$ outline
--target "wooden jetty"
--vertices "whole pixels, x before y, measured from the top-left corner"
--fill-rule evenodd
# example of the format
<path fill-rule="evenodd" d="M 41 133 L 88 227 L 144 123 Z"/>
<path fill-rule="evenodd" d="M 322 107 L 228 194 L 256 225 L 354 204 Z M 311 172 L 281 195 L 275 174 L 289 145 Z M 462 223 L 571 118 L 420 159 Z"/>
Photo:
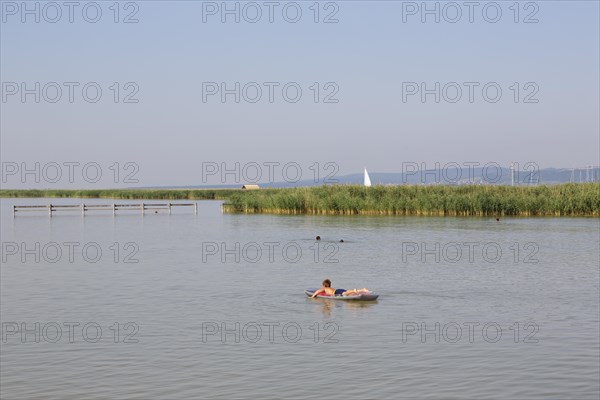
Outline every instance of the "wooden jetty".
<path fill-rule="evenodd" d="M 166 210 L 170 215 L 173 207 L 193 207 L 195 216 L 197 213 L 197 203 L 162 203 L 114 204 L 88 204 L 66 205 L 48 204 L 50 205 L 27 205 L 21 206 L 17 205 L 13 205 L 13 216 L 23 212 L 38 212 L 42 211 L 48 213 L 51 217 L 54 212 L 65 211 L 79 211 L 83 216 L 88 211 L 111 211 L 114 216 L 117 211 L 139 211 L 143 215 L 146 210 L 156 210 L 154 211 Z"/>

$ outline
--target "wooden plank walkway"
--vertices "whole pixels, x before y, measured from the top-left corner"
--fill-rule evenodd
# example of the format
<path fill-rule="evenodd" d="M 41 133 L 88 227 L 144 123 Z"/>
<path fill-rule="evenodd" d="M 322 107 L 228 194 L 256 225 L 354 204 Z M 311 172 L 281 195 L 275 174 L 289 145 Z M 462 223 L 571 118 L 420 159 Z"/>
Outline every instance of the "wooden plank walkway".
<path fill-rule="evenodd" d="M 48 204 L 50 205 L 13 205 L 13 216 L 23 212 L 47 212 L 51 217 L 55 212 L 64 211 L 79 211 L 83 216 L 88 211 L 111 211 L 113 216 L 118 211 L 139 211 L 143 215 L 146 210 L 166 210 L 170 215 L 173 207 L 193 207 L 195 216 L 197 213 L 197 203 L 193 203 L 159 203 L 115 204 L 88 204 L 66 205 Z"/>

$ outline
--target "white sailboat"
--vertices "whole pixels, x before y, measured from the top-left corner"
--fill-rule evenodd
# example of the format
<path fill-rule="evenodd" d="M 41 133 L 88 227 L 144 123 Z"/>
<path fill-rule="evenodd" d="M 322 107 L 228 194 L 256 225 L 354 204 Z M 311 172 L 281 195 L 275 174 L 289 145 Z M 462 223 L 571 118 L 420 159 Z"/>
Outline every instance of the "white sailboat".
<path fill-rule="evenodd" d="M 365 187 L 370 187 L 371 185 L 371 181 L 368 173 L 366 167 L 364 170 L 364 181 L 363 183 Z"/>

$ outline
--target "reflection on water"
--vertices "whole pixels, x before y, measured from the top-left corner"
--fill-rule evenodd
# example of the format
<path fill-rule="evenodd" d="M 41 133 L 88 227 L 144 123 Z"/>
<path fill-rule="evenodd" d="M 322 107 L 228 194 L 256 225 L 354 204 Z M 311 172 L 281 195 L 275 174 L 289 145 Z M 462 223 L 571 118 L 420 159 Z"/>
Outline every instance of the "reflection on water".
<path fill-rule="evenodd" d="M 13 219 L 10 208 L 14 201 L 1 199 L 3 258 L 0 280 L 3 333 L 0 386 L 2 398 L 177 398 L 302 397 L 318 394 L 327 397 L 406 398 L 598 398 L 599 350 L 598 339 L 599 253 L 598 219 L 529 219 L 427 218 L 326 216 L 222 215 L 219 202 L 200 202 L 197 216 L 188 213 L 156 214 L 21 216 Z M 303 289 L 316 286 L 327 277 L 338 287 L 368 287 L 381 295 L 377 302 L 352 302 L 307 298 Z M 18 204 L 80 203 L 73 199 L 19 199 Z M 77 244 L 70 260 L 68 242 Z M 28 331 L 22 337 L 21 322 Z M 323 341 L 334 334 L 336 341 Z M 57 339 L 56 326 L 63 330 Z M 86 203 L 107 201 L 85 199 Z"/>
<path fill-rule="evenodd" d="M 347 310 L 351 310 L 366 309 L 374 306 L 378 304 L 380 300 L 370 301 L 340 301 L 316 298 L 316 299 L 307 299 L 308 302 L 314 302 L 318 304 L 324 317 L 330 317 L 332 309 L 337 307 L 340 308 L 346 308 Z"/>

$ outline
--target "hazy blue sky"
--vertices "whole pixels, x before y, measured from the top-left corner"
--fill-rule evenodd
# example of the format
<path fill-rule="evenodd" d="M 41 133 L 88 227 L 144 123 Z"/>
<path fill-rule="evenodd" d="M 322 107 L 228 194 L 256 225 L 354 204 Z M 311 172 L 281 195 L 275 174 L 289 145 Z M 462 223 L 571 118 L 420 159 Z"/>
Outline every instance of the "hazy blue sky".
<path fill-rule="evenodd" d="M 317 161 L 323 176 L 325 162 L 334 162 L 339 168 L 338 175 L 360 172 L 364 166 L 376 172 L 401 172 L 403 162 L 434 163 L 496 162 L 507 168 L 511 162 L 534 162 L 541 167 L 571 167 L 599 163 L 599 3 L 595 1 L 559 1 L 472 3 L 472 23 L 465 2 L 428 2 L 426 7 L 440 9 L 440 23 L 435 23 L 435 15 L 421 15 L 422 2 L 380 1 L 319 2 L 319 23 L 315 23 L 314 1 L 274 2 L 273 23 L 269 22 L 269 7 L 263 2 L 238 2 L 240 23 L 231 14 L 221 23 L 222 2 L 180 1 L 152 1 L 122 2 L 116 24 L 113 1 L 97 2 L 103 14 L 97 23 L 86 22 L 81 13 L 85 5 L 88 19 L 95 18 L 96 5 L 78 1 L 70 23 L 68 6 L 60 6 L 62 15 L 55 24 L 56 8 L 43 2 L 27 2 L 29 8 L 40 7 L 40 23 L 35 23 L 35 15 L 23 15 L 22 2 L 2 2 L 1 47 L 1 155 L 4 166 L 40 163 L 99 163 L 104 178 L 93 184 L 81 179 L 80 167 L 75 166 L 73 185 L 66 180 L 67 166 L 57 184 L 27 175 L 24 183 L 18 173 L 4 177 L 3 187 L 97 187 L 130 186 L 121 175 L 114 184 L 114 161 L 123 174 L 133 170 L 128 161 L 140 166 L 135 175 L 141 186 L 202 184 L 202 162 L 233 163 L 296 162 L 302 168 L 303 178 L 313 178 L 311 167 Z M 250 85 L 238 104 L 231 93 L 223 104 L 220 95 L 203 95 L 203 82 L 226 83 L 229 88 L 255 81 L 262 89 L 262 98 L 254 104 L 255 87 Z M 95 81 L 103 92 L 96 104 L 82 98 L 81 87 Z M 293 81 L 303 90 L 298 103 L 285 101 L 281 87 Z M 440 82 L 440 102 L 436 104 L 434 95 L 407 94 L 423 83 L 432 90 Z M 32 89 L 40 82 L 40 103 L 30 93 L 22 103 L 20 84 Z M 298 23 L 287 22 L 281 12 L 286 5 L 287 19 L 294 19 L 297 6 L 303 11 Z M 78 82 L 71 104 L 65 82 Z M 137 88 L 136 103 L 123 103 L 123 98 Z M 256 24 L 245 20 L 255 16 L 258 3 L 263 16 Z M 265 82 L 277 82 L 272 103 Z M 62 98 L 53 104 L 56 84 L 62 87 Z M 337 103 L 324 103 L 325 96 L 336 91 Z M 503 90 L 498 102 L 491 102 L 497 86 Z M 132 12 L 138 23 L 123 23 L 123 19 Z M 473 82 L 473 101 L 469 102 L 469 89 L 463 82 Z M 314 82 L 320 87 L 318 101 L 314 103 Z M 331 12 L 338 23 L 322 22 Z M 487 98 L 483 98 L 482 87 L 491 82 Z M 498 22 L 492 24 L 497 8 L 503 12 Z M 114 101 L 115 83 L 119 86 L 119 103 Z M 462 88 L 462 97 L 456 103 L 456 86 Z M 224 183 L 237 183 L 232 175 Z M 457 3 L 463 16 L 456 18 Z M 207 183 L 218 183 L 212 175 Z"/>

